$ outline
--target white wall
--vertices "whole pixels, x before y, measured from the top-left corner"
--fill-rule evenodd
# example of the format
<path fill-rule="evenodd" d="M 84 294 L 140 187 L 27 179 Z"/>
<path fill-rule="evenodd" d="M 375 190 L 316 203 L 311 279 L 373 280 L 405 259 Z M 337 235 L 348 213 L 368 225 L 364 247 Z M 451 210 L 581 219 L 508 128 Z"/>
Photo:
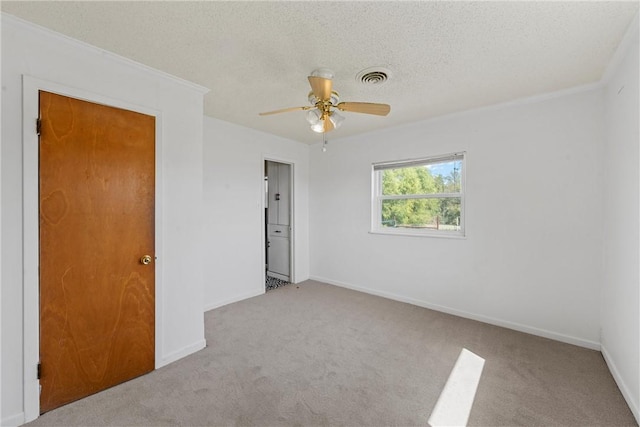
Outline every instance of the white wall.
<path fill-rule="evenodd" d="M 1 145 L 0 147 L 0 333 L 2 330 L 2 265 L 2 243 L 1 245 L 2 237 L 2 181 L 2 164 Z M 0 424 L 4 418 L 3 419 L 2 402 L 2 340 L 0 336 Z M 3 117 L 2 112 L 2 103 L 0 103 L 0 117 Z M 3 139 L 1 135 L 0 138 Z"/>
<path fill-rule="evenodd" d="M 606 118 L 606 133 L 604 157 L 604 272 L 601 303 L 602 351 L 617 382 L 636 418 L 640 423 L 640 266 L 639 262 L 640 222 L 640 188 L 639 83 L 639 65 L 638 22 L 637 18 L 619 52 L 620 62 L 613 64 L 605 94 Z"/>
<path fill-rule="evenodd" d="M 209 309 L 242 299 L 264 293 L 264 251 L 263 246 L 264 224 L 264 165 L 264 158 L 294 163 L 294 282 L 300 282 L 309 278 L 308 225 L 308 164 L 309 146 L 211 118 L 204 118 L 204 197 L 206 269 L 205 288 L 205 309 Z"/>
<path fill-rule="evenodd" d="M 161 366 L 205 346 L 202 305 L 203 286 L 202 233 L 202 128 L 203 88 L 172 78 L 118 57 L 2 14 L 2 218 L 2 384 L 2 425 L 14 425 L 37 416 L 37 381 L 33 378 L 23 378 L 23 360 L 27 360 L 25 367 L 28 371 L 35 355 L 23 352 L 24 340 L 23 329 L 34 329 L 33 322 L 23 323 L 23 292 L 37 295 L 23 275 L 23 188 L 23 130 L 22 126 L 23 92 L 22 76 L 27 75 L 64 87 L 75 93 L 90 94 L 88 98 L 106 99 L 135 108 L 157 112 L 159 123 L 158 171 L 160 178 L 157 195 L 162 204 L 156 212 L 158 263 L 156 267 L 157 292 L 156 299 L 156 366 Z M 31 131 L 25 137 L 24 144 L 33 144 Z M 25 104 L 35 102 L 31 93 Z M 25 217 L 32 217 L 35 212 L 24 212 Z M 36 402 L 34 415 L 33 392 L 34 388 Z M 36 298 L 26 304 L 38 304 Z M 24 231 L 33 235 L 33 229 Z"/>
<path fill-rule="evenodd" d="M 597 86 L 522 102 L 469 112 L 332 142 L 326 154 L 312 148 L 310 158 L 310 254 L 312 278 L 593 348 L 599 348 L 599 300 L 602 252 L 602 157 L 603 123 L 602 90 Z M 370 234 L 371 163 L 414 158 L 457 152 L 467 151 L 466 194 L 466 239 L 398 236 Z"/>

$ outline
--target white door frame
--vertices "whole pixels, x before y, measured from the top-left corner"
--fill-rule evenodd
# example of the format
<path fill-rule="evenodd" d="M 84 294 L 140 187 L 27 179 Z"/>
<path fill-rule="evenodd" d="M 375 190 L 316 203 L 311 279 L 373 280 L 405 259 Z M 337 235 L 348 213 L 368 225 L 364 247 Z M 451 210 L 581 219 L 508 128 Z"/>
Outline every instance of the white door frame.
<path fill-rule="evenodd" d="M 263 154 L 261 187 L 263 196 L 261 209 L 262 251 L 261 266 L 265 265 L 266 251 L 266 232 L 265 225 L 267 218 L 265 218 L 266 198 L 266 194 L 264 184 L 265 162 L 270 161 L 290 165 L 290 225 L 291 231 L 289 236 L 290 278 L 290 283 L 296 283 L 295 270 L 295 237 L 296 233 L 295 218 L 295 161 L 268 154 Z M 266 277 L 266 269 L 262 267 L 262 286 L 265 287 Z"/>
<path fill-rule="evenodd" d="M 155 117 L 155 151 L 155 171 L 156 175 L 155 190 L 155 251 L 156 255 L 155 270 L 155 363 L 156 369 L 161 358 L 162 340 L 162 278 L 162 194 L 162 117 L 159 111 L 111 98 L 105 95 L 23 75 L 23 291 L 23 345 L 24 413 L 25 423 L 40 417 L 40 385 L 37 376 L 37 365 L 39 361 L 39 225 L 39 163 L 38 136 L 36 132 L 36 120 L 39 116 L 39 91 L 42 90 L 82 100 L 141 113 Z"/>

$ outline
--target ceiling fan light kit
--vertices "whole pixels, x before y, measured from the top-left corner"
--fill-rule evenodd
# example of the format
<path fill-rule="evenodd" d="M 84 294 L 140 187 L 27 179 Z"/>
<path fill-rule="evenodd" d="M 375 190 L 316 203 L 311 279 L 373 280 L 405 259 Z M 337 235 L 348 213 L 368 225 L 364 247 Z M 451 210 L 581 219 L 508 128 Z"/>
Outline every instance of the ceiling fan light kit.
<path fill-rule="evenodd" d="M 386 116 L 390 110 L 390 106 L 386 104 L 355 102 L 340 102 L 339 94 L 332 90 L 332 84 L 333 72 L 325 68 L 320 68 L 312 72 L 308 79 L 312 90 L 308 96 L 308 101 L 313 106 L 295 107 L 261 113 L 259 115 L 268 115 L 293 111 L 308 111 L 306 118 L 313 132 L 326 133 L 336 128 L 340 127 L 345 118 L 335 110 L 377 115 Z"/>
<path fill-rule="evenodd" d="M 345 119 L 345 117 L 339 114 L 335 111 L 334 111 L 330 113 L 329 118 L 333 124 L 335 128 L 338 128 L 342 123 Z"/>
<path fill-rule="evenodd" d="M 311 76 L 318 77 L 331 80 L 334 78 L 334 74 L 332 70 L 327 68 L 318 68 L 311 73 Z"/>
<path fill-rule="evenodd" d="M 311 126 L 317 124 L 321 119 L 322 121 L 322 114 L 319 109 L 313 109 L 308 111 L 307 116 L 307 120 Z"/>
<path fill-rule="evenodd" d="M 323 133 L 324 131 L 324 121 L 322 120 L 320 120 L 313 124 L 311 124 L 311 130 L 318 133 Z"/>

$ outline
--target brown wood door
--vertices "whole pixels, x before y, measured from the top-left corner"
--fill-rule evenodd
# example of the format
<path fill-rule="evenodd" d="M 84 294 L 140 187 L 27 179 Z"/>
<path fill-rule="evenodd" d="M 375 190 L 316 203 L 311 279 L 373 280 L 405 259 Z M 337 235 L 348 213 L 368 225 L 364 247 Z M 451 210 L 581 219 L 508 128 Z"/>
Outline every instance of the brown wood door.
<path fill-rule="evenodd" d="M 39 151 L 40 227 L 40 308 L 41 412 L 45 412 L 153 370 L 155 347 L 155 292 L 154 279 L 155 117 L 83 101 L 40 91 L 41 130 Z M 143 265 L 140 258 L 151 254 L 151 264 Z"/>

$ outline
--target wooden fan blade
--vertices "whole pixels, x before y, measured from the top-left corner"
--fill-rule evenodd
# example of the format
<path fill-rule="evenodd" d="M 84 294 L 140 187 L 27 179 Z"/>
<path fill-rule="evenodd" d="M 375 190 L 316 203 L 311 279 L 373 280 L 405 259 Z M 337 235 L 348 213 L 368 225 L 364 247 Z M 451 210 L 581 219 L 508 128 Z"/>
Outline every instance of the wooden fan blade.
<path fill-rule="evenodd" d="M 342 111 L 346 111 L 353 112 L 385 116 L 390 112 L 390 106 L 387 104 L 372 103 L 356 102 L 341 102 L 335 106 Z"/>
<path fill-rule="evenodd" d="M 294 111 L 301 110 L 308 110 L 316 107 L 308 106 L 304 106 L 302 107 L 294 107 L 288 108 L 272 111 L 259 113 L 260 116 L 270 115 L 275 114 Z"/>
<path fill-rule="evenodd" d="M 313 76 L 309 76 L 308 79 L 313 93 L 318 100 L 324 101 L 329 99 L 331 95 L 332 87 L 332 80 L 320 77 Z"/>
<path fill-rule="evenodd" d="M 333 124 L 329 118 L 327 117 L 324 121 L 324 131 L 325 133 L 330 131 L 334 129 L 335 128 Z"/>

